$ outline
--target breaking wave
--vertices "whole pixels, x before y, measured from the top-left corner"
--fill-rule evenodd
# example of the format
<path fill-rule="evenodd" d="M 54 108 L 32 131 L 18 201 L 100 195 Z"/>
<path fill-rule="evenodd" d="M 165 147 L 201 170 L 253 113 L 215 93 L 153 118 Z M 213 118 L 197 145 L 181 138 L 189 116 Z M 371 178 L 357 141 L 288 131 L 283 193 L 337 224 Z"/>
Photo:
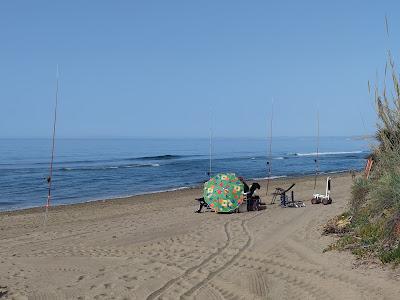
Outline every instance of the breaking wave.
<path fill-rule="evenodd" d="M 147 156 L 134 158 L 132 159 L 139 160 L 165 160 L 176 159 L 184 157 L 185 156 L 177 155 L 160 155 L 156 156 Z"/>
<path fill-rule="evenodd" d="M 305 153 L 295 153 L 292 155 L 299 156 L 306 156 L 329 155 L 337 155 L 354 154 L 360 154 L 364 152 L 362 151 L 340 151 L 338 152 L 323 152 L 319 153 L 315 152 Z"/>
<path fill-rule="evenodd" d="M 254 178 L 254 180 L 259 180 L 274 179 L 285 178 L 289 176 L 286 175 L 280 175 L 275 176 L 265 177 L 258 178 Z"/>
<path fill-rule="evenodd" d="M 187 157 L 191 157 L 188 155 L 189 156 L 181 155 L 158 155 L 156 156 L 150 156 L 134 157 L 126 158 L 104 159 L 92 159 L 72 160 L 56 161 L 54 165 L 78 164 L 104 163 L 112 163 L 116 161 L 130 161 L 163 160 L 169 160 L 182 158 Z M 50 163 L 47 161 L 43 162 L 40 162 L 32 163 L 32 165 L 44 165 L 46 166 Z M 7 164 L 0 163 L 1 167 L 3 165 L 13 165 L 8 163 Z"/>
<path fill-rule="evenodd" d="M 116 169 L 133 168 L 153 167 L 158 167 L 161 165 L 156 163 L 155 163 L 153 164 L 132 164 L 113 166 L 95 166 L 75 167 L 67 167 L 59 168 L 59 170 L 64 171 L 89 171 L 108 170 Z"/>

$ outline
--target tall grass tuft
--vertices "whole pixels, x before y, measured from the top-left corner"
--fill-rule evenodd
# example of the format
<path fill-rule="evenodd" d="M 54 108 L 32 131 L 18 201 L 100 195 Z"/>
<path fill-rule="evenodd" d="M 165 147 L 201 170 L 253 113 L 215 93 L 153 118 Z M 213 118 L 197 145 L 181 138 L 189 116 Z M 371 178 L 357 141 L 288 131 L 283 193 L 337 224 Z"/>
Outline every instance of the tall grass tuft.
<path fill-rule="evenodd" d="M 350 212 L 354 215 L 358 215 L 359 212 L 362 207 L 366 204 L 368 199 L 369 189 L 370 189 L 368 180 L 366 178 L 360 177 L 362 178 L 357 178 L 354 183 L 352 189 L 352 196 L 350 200 Z"/>
<path fill-rule="evenodd" d="M 350 240 L 352 252 L 360 256 L 368 256 L 373 255 L 385 263 L 393 262 L 400 263 L 400 84 L 393 58 L 389 51 L 385 72 L 385 80 L 381 90 L 376 87 L 374 92 L 378 121 L 376 135 L 379 145 L 373 149 L 374 164 L 370 178 L 358 178 L 354 183 L 352 189 L 352 196 L 349 204 L 350 212 L 353 216 L 351 230 L 343 235 L 336 245 L 340 250 L 340 245 L 348 245 Z M 390 86 L 385 85 L 389 76 Z"/>

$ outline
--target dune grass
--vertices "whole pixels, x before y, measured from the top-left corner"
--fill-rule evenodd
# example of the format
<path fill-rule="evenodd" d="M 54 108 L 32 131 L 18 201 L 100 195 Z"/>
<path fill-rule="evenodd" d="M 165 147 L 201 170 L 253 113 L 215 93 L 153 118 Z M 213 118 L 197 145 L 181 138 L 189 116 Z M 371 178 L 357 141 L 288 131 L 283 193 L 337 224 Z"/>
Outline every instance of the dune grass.
<path fill-rule="evenodd" d="M 385 71 L 385 75 L 389 69 L 391 86 L 386 86 L 386 79 L 381 91 L 376 86 L 374 95 L 379 123 L 377 127 L 376 135 L 379 145 L 372 149 L 373 153 L 374 163 L 371 175 L 368 179 L 364 177 L 355 179 L 352 189 L 352 195 L 347 214 L 352 216 L 349 228 L 340 234 L 340 239 L 326 250 L 340 250 L 349 249 L 356 255 L 360 257 L 377 257 L 384 263 L 400 263 L 400 133 L 400 84 L 393 59 L 389 52 Z"/>

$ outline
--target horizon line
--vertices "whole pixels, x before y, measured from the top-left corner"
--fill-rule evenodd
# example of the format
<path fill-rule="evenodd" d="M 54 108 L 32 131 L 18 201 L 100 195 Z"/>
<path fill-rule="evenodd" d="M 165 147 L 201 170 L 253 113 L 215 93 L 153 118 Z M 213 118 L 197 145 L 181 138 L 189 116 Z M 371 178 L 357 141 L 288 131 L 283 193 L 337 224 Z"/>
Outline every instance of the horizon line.
<path fill-rule="evenodd" d="M 190 136 L 170 136 L 166 137 L 154 136 L 60 136 L 55 139 L 210 139 L 206 136 L 200 136 L 196 137 Z M 263 136 L 214 136 L 213 139 L 270 139 Z M 356 134 L 352 135 L 322 135 L 319 137 L 334 137 L 357 138 L 374 138 L 376 134 L 367 134 L 369 135 L 361 134 Z M 40 139 L 51 140 L 51 137 L 37 136 L 0 136 L 0 139 Z M 277 135 L 272 138 L 312 138 L 317 137 L 314 135 L 298 135 L 294 136 L 290 135 Z"/>

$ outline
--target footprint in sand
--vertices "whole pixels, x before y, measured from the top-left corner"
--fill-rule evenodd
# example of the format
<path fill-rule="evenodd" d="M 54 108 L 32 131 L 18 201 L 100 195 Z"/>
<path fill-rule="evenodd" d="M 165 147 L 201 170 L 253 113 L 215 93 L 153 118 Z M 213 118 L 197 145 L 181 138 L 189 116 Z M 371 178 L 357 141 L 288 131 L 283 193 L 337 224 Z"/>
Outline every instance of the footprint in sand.
<path fill-rule="evenodd" d="M 14 300 L 28 300 L 28 297 L 26 296 L 17 294 L 17 295 L 12 296 L 11 299 Z"/>
<path fill-rule="evenodd" d="M 6 286 L 0 286 L 0 298 L 5 297 L 3 298 L 7 297 L 8 293 L 8 290 Z"/>
<path fill-rule="evenodd" d="M 110 283 L 105 283 L 104 286 L 105 289 L 112 289 L 114 286 L 114 284 Z"/>

